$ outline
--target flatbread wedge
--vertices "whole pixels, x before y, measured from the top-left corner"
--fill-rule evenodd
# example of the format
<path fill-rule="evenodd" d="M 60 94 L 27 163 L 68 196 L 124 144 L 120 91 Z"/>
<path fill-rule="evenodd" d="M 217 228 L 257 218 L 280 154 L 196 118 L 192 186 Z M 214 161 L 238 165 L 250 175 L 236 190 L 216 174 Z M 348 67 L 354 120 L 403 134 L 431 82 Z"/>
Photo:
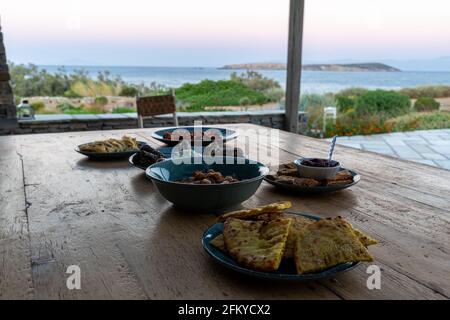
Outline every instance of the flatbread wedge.
<path fill-rule="evenodd" d="M 366 248 L 370 246 L 377 245 L 379 242 L 373 238 L 368 235 L 365 234 L 358 230 L 353 228 L 353 230 L 355 234 Z"/>
<path fill-rule="evenodd" d="M 299 234 L 304 227 L 314 222 L 314 220 L 299 215 L 291 214 L 282 214 L 286 218 L 291 218 L 292 220 L 291 228 L 290 228 L 284 254 L 284 259 L 289 259 L 294 258 L 296 241 Z"/>
<path fill-rule="evenodd" d="M 273 213 L 266 213 L 256 217 L 254 219 L 258 221 L 270 221 L 283 216 L 283 212 L 277 212 Z M 224 240 L 223 234 L 221 234 L 217 236 L 217 237 L 210 241 L 210 244 L 220 250 L 226 252 L 226 248 Z M 293 254 L 292 252 L 292 256 L 293 258 Z"/>
<path fill-rule="evenodd" d="M 236 211 L 225 214 L 219 217 L 218 220 L 219 222 L 223 222 L 229 218 L 243 219 L 247 219 L 251 218 L 267 213 L 278 212 L 287 209 L 291 208 L 292 205 L 290 201 L 281 202 L 272 204 L 265 206 L 255 208 Z"/>
<path fill-rule="evenodd" d="M 313 223 L 302 229 L 297 239 L 295 249 L 295 262 L 298 274 L 319 272 L 343 263 L 365 261 L 372 262 L 373 258 L 355 234 L 350 224 L 339 217 L 334 219 L 324 219 Z"/>
<path fill-rule="evenodd" d="M 253 270 L 266 272 L 270 272 L 278 270 L 283 257 L 287 239 L 292 220 L 293 219 L 279 218 L 269 221 L 247 221 L 231 218 L 225 221 L 223 234 L 227 251 L 238 263 Z"/>
<path fill-rule="evenodd" d="M 226 252 L 227 251 L 225 245 L 223 234 L 221 234 L 217 236 L 217 237 L 210 241 L 210 244 L 220 250 L 224 252 Z"/>

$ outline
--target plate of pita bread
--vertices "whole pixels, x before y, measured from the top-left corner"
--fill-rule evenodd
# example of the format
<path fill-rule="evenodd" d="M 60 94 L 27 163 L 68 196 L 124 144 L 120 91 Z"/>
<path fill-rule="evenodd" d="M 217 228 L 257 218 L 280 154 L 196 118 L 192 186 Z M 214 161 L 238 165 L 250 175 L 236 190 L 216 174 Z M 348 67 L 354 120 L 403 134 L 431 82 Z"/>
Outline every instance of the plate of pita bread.
<path fill-rule="evenodd" d="M 117 159 L 128 158 L 139 151 L 146 143 L 141 141 L 137 141 L 136 138 L 131 137 L 127 136 L 123 136 L 121 139 L 117 139 L 113 138 L 105 140 L 92 142 L 83 144 L 78 146 L 75 151 L 88 157 L 94 159 Z"/>
<path fill-rule="evenodd" d="M 325 193 L 339 191 L 353 186 L 361 180 L 361 176 L 354 171 L 342 168 L 334 178 L 329 180 L 317 180 L 300 177 L 295 163 L 286 163 L 288 164 L 283 164 L 276 168 L 272 168 L 270 173 L 266 176 L 264 180 L 269 183 L 280 189 L 298 193 Z"/>
<path fill-rule="evenodd" d="M 368 250 L 368 246 L 377 245 L 378 241 L 356 229 L 348 222 L 341 217 L 323 219 L 307 214 L 286 212 L 291 206 L 291 202 L 281 202 L 262 207 L 228 213 L 219 217 L 217 223 L 210 227 L 203 235 L 202 243 L 205 250 L 212 258 L 222 265 L 238 272 L 263 279 L 305 281 L 327 278 L 352 269 L 362 262 L 370 262 L 374 260 Z"/>

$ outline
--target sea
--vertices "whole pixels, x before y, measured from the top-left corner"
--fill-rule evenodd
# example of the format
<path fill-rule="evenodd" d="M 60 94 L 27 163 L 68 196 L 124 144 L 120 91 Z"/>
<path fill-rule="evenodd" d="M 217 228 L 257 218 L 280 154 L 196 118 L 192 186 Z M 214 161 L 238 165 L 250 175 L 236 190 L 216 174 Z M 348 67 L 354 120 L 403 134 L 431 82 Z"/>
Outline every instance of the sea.
<path fill-rule="evenodd" d="M 314 71 L 303 71 L 302 76 L 302 93 L 317 93 L 338 92 L 349 87 L 362 87 L 370 89 L 389 89 L 393 90 L 402 88 L 429 85 L 450 85 L 450 72 L 426 72 L 422 71 L 382 72 L 336 72 Z M 145 67 L 93 66 L 64 66 L 66 72 L 70 73 L 76 70 L 86 70 L 91 77 L 95 78 L 99 72 L 109 71 L 112 76 L 119 76 L 126 82 L 136 84 L 144 83 L 148 85 L 153 82 L 172 88 L 176 88 L 186 83 L 197 83 L 205 79 L 214 80 L 228 80 L 233 72 L 242 73 L 246 70 L 225 70 L 217 68 L 187 67 Z M 286 83 L 286 70 L 257 70 L 266 77 L 276 80 L 284 87 Z M 57 72 L 59 66 L 39 66 L 40 69 L 45 69 L 51 73 Z"/>

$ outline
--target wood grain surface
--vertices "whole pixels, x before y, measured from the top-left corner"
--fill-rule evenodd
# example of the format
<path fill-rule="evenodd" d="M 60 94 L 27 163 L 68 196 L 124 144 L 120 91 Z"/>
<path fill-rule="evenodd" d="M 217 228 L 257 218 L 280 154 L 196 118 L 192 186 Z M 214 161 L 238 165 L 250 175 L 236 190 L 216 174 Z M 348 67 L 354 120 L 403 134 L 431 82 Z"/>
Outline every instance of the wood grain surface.
<path fill-rule="evenodd" d="M 450 295 L 450 171 L 349 148 L 337 146 L 334 158 L 361 174 L 362 181 L 351 189 L 327 195 L 300 195 L 283 193 L 265 182 L 253 197 L 244 203 L 243 208 L 291 199 L 294 211 L 310 213 L 323 217 L 343 216 L 358 228 L 378 239 L 380 245 L 369 248 L 382 272 L 382 290 L 369 290 L 366 285 L 368 264 L 362 264 L 352 271 L 327 280 L 303 283 L 261 281 L 227 270 L 208 257 L 201 247 L 201 235 L 215 220 L 215 215 L 187 213 L 177 210 L 160 195 L 142 171 L 129 166 L 127 161 L 92 161 L 73 151 L 77 145 L 95 140 L 132 135 L 155 146 L 162 144 L 149 138 L 154 129 L 13 136 L 0 137 L 0 299 L 291 299 L 448 299 Z M 257 144 L 277 149 L 270 155 L 262 155 L 257 159 L 265 163 L 288 162 L 302 156 L 326 157 L 328 144 L 322 141 L 279 131 L 279 145 L 270 144 L 268 129 L 247 124 L 228 125 L 240 133 L 239 140 L 227 143 L 244 149 Z M 81 290 L 68 290 L 66 268 L 77 264 L 81 269 Z"/>

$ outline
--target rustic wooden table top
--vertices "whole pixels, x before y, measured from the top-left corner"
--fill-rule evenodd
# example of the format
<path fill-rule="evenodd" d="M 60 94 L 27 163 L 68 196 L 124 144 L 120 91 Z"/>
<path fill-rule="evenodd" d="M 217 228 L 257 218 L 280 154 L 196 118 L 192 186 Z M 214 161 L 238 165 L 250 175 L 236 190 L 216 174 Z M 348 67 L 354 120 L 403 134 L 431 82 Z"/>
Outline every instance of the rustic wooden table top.
<path fill-rule="evenodd" d="M 381 290 L 369 290 L 366 285 L 368 264 L 362 264 L 352 271 L 327 280 L 305 283 L 269 282 L 251 278 L 223 268 L 206 255 L 201 246 L 201 234 L 216 220 L 213 215 L 181 213 L 160 196 L 142 171 L 128 166 L 126 161 L 102 162 L 90 161 L 73 150 L 76 145 L 96 139 L 134 135 L 154 145 L 159 144 L 150 138 L 152 129 L 119 131 L 10 136 L 0 137 L 0 298 L 73 299 L 350 299 L 449 299 L 450 293 L 450 171 L 387 157 L 341 146 L 337 147 L 335 158 L 362 174 L 362 181 L 352 189 L 321 196 L 283 194 L 264 182 L 256 194 L 242 206 L 249 207 L 284 200 L 291 200 L 295 211 L 312 213 L 324 217 L 343 216 L 361 230 L 377 238 L 381 244 L 370 249 L 382 271 Z M 279 155 L 282 162 L 288 162 L 301 155 L 324 157 L 329 146 L 325 142 L 280 131 Z M 82 290 L 68 290 L 66 269 L 71 265 L 80 265 Z M 254 143 L 258 137 L 257 127 L 249 124 L 230 125 Z"/>

